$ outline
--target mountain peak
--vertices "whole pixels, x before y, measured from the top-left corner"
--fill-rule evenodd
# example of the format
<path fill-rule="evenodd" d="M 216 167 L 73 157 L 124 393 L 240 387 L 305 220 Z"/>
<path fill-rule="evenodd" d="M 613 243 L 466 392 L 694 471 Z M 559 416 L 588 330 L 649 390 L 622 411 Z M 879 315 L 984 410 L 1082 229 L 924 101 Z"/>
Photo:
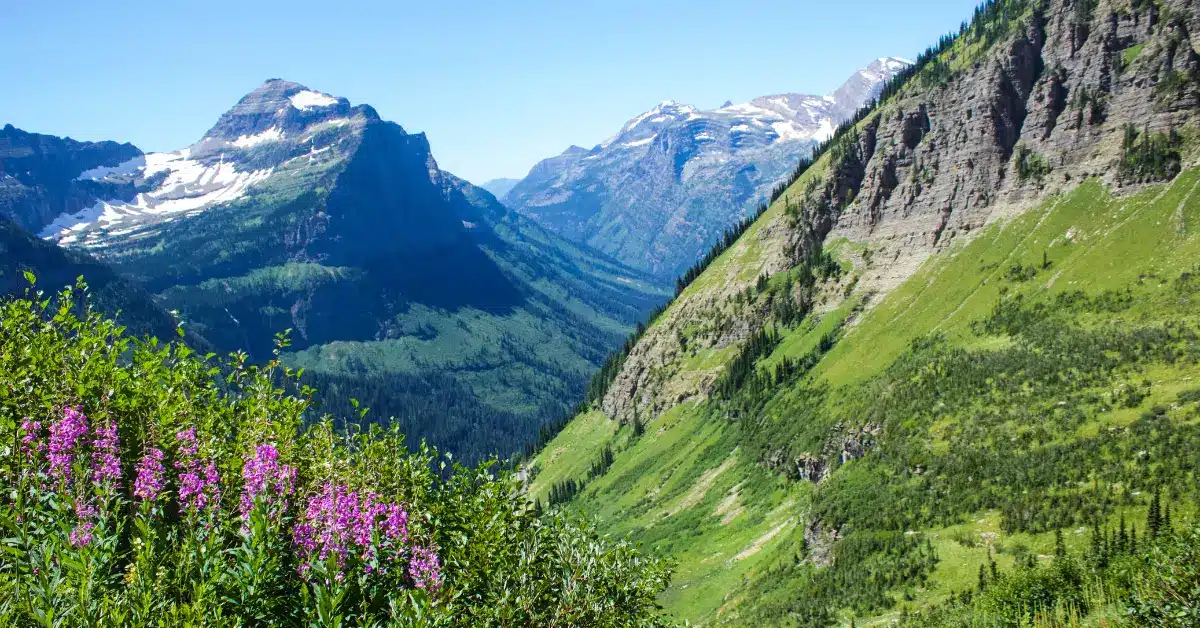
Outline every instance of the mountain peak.
<path fill-rule="evenodd" d="M 312 124 L 361 114 L 370 119 L 378 119 L 378 115 L 370 106 L 363 105 L 352 107 L 347 99 L 311 89 L 299 83 L 272 77 L 240 99 L 230 110 L 223 114 L 214 126 L 205 135 L 205 139 L 216 139 L 236 141 L 240 138 L 263 136 L 264 132 L 281 136 L 303 130 Z"/>

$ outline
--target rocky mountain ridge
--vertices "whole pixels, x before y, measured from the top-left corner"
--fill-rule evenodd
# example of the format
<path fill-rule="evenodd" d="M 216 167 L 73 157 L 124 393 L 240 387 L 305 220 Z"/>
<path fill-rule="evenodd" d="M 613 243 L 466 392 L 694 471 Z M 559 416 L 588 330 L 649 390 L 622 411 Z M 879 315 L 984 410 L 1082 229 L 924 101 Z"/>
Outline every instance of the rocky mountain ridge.
<path fill-rule="evenodd" d="M 528 465 L 531 495 L 598 517 L 605 533 L 634 538 L 678 561 L 677 579 L 663 597 L 670 612 L 699 624 L 958 626 L 1028 613 L 1031 590 L 1059 597 L 1036 611 L 1061 612 L 1070 588 L 1050 583 L 1068 555 L 1089 582 L 1108 582 L 1092 548 L 1136 519 L 1140 531 L 1157 515 L 1158 491 L 1195 495 L 1191 454 L 1197 441 L 1194 363 L 1184 358 L 1199 329 L 1194 287 L 1200 205 L 1200 77 L 1197 2 L 988 0 L 965 27 L 933 46 L 875 108 L 838 132 L 743 234 L 710 263 L 624 352 L 611 358 L 612 384 L 598 383 L 595 403 L 565 426 Z M 1087 600 L 1086 623 L 1128 620 L 1127 593 Z"/>
<path fill-rule="evenodd" d="M 836 126 L 872 98 L 889 78 L 909 64 L 901 59 L 884 57 L 858 72 L 829 97 L 789 93 L 760 97 L 749 102 L 708 110 L 668 100 L 628 121 L 614 136 L 589 150 L 576 146 L 535 166 L 526 177 L 502 198 L 505 203 L 558 233 L 579 242 L 585 242 L 633 266 L 653 273 L 671 281 L 699 258 L 726 228 L 753 211 L 772 189 L 815 144 L 831 136 Z"/>
<path fill-rule="evenodd" d="M 711 310 L 761 274 L 772 275 L 795 265 L 804 256 L 807 243 L 842 239 L 863 244 L 871 259 L 856 280 L 856 289 L 874 302 L 910 277 L 930 255 L 964 241 L 989 223 L 1013 216 L 1045 196 L 1070 189 L 1091 175 L 1120 186 L 1114 165 L 1121 160 L 1123 128 L 1131 124 L 1144 133 L 1162 133 L 1195 122 L 1199 93 L 1192 77 L 1167 92 L 1162 85 L 1176 83 L 1175 76 L 1200 77 L 1194 32 L 1197 18 L 1186 10 L 1187 2 L 1166 3 L 1175 25 L 1162 23 L 1157 8 L 1118 12 L 1110 2 L 1097 5 L 1084 27 L 1076 10 L 1056 2 L 1046 14 L 1036 14 L 1025 30 L 995 45 L 979 58 L 956 58 L 954 71 L 942 60 L 928 65 L 897 96 L 859 125 L 838 163 L 803 190 L 795 185 L 780 201 L 804 216 L 800 221 L 786 211 L 771 212 L 730 252 L 733 259 L 754 250 L 754 263 L 719 265 L 703 289 L 689 290 L 635 348 L 602 405 L 610 416 L 628 418 L 636 404 L 655 415 L 683 400 L 706 396 L 719 372 L 670 374 L 682 353 L 672 331 L 696 318 L 710 318 Z M 750 311 L 720 316 L 723 323 L 688 345 L 724 348 L 748 336 L 763 316 Z"/>
<path fill-rule="evenodd" d="M 86 172 L 95 172 L 143 157 L 142 152 L 132 144 L 112 142 L 79 142 L 72 139 L 26 132 L 7 124 L 0 131 L 0 216 L 6 216 L 27 230 L 39 231 L 59 214 L 81 211 L 91 206 L 100 198 L 132 197 L 136 192 L 132 185 L 117 182 L 108 183 L 81 176 Z"/>
<path fill-rule="evenodd" d="M 402 422 L 416 445 L 423 436 L 469 460 L 517 450 L 550 418 L 561 414 L 610 347 L 665 295 L 647 277 L 587 248 L 559 238 L 500 204 L 491 194 L 439 169 L 426 136 L 382 119 L 370 105 L 357 105 L 292 82 L 272 78 L 242 98 L 197 142 L 174 153 L 137 155 L 78 173 L 74 185 L 126 191 L 56 216 L 40 230 L 46 239 L 93 255 L 133 283 L 146 287 L 164 308 L 178 311 L 186 327 L 210 341 L 218 352 L 244 350 L 255 361 L 273 356 L 276 334 L 291 330 L 283 361 L 299 369 L 335 403 L 355 396 L 381 416 Z M 329 410 L 348 416 L 352 408 L 336 406 Z"/>

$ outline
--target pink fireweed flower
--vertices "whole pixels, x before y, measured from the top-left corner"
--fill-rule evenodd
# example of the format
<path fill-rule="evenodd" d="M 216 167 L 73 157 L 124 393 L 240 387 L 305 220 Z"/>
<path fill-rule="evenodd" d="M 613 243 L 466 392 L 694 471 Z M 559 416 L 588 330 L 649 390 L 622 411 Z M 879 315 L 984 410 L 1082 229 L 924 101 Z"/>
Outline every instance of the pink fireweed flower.
<path fill-rule="evenodd" d="M 89 545 L 95 537 L 92 531 L 94 527 L 94 523 L 86 521 L 78 524 L 72 531 L 69 536 L 70 543 L 73 547 L 80 548 Z"/>
<path fill-rule="evenodd" d="M 79 522 L 69 535 L 70 544 L 74 547 L 79 548 L 90 544 L 94 537 L 92 531 L 95 524 L 90 519 L 96 516 L 98 511 L 95 506 L 81 499 L 76 499 L 74 506 L 74 513 Z"/>
<path fill-rule="evenodd" d="M 407 543 L 408 539 L 408 530 L 407 525 L 408 519 L 408 515 L 405 509 L 399 505 L 389 505 L 385 512 L 385 518 L 382 524 L 382 531 L 385 538 L 391 541 L 399 541 L 399 543 Z"/>
<path fill-rule="evenodd" d="M 95 426 L 95 437 L 92 443 L 92 468 L 93 480 L 98 483 L 102 483 L 107 480 L 119 481 L 121 473 L 119 455 L 119 439 L 116 424 L 110 420 Z"/>
<path fill-rule="evenodd" d="M 412 556 L 409 564 L 408 575 L 416 588 L 435 591 L 442 585 L 442 578 L 440 562 L 433 548 L 425 547 L 415 547 L 412 551 Z"/>
<path fill-rule="evenodd" d="M 134 495 L 144 501 L 153 501 L 158 495 L 162 489 L 164 470 L 163 464 L 164 456 L 163 452 L 156 448 L 150 448 L 146 452 L 138 466 L 134 490 Z"/>
<path fill-rule="evenodd" d="M 309 498 L 302 518 L 293 531 L 293 542 L 302 561 L 300 572 L 305 575 L 312 566 L 308 562 L 314 559 L 322 561 L 334 556 L 339 569 L 343 568 L 348 558 L 355 557 L 363 560 L 365 571 L 370 575 L 376 568 L 369 562 L 377 557 L 380 550 L 398 549 L 400 544 L 407 540 L 407 514 L 402 506 L 380 503 L 373 492 L 360 499 L 358 494 L 345 486 L 327 483 L 320 493 Z"/>
<path fill-rule="evenodd" d="M 219 477 L 215 464 L 212 460 L 203 461 L 197 456 L 198 448 L 195 429 L 191 428 L 176 433 L 179 444 L 180 459 L 173 464 L 180 473 L 178 480 L 179 484 L 178 495 L 184 509 L 193 512 L 202 511 L 211 504 L 219 503 Z"/>
<path fill-rule="evenodd" d="M 286 497 L 292 493 L 296 475 L 295 469 L 288 465 L 281 465 L 278 461 L 278 451 L 274 445 L 267 444 L 256 447 L 254 456 L 245 463 L 243 471 L 244 482 L 240 510 L 243 518 L 248 518 L 255 505 L 255 500 L 262 496 L 271 500 L 273 506 L 282 510 L 287 508 Z M 267 494 L 268 489 L 273 489 L 274 495 Z"/>
<path fill-rule="evenodd" d="M 210 493 L 212 502 L 219 502 L 221 493 L 220 488 L 219 475 L 214 461 L 210 459 L 207 462 L 204 469 L 204 482 L 206 490 Z"/>
<path fill-rule="evenodd" d="M 98 512 L 95 506 L 83 500 L 77 499 L 75 502 L 74 511 L 77 518 L 81 520 L 88 519 L 95 516 Z"/>
<path fill-rule="evenodd" d="M 66 407 L 63 412 L 63 417 L 52 424 L 49 429 L 49 446 L 50 476 L 69 484 L 72 468 L 81 440 L 88 432 L 87 417 L 74 408 Z"/>
<path fill-rule="evenodd" d="M 42 429 L 42 424 L 29 418 L 25 418 L 21 424 L 20 428 L 23 433 L 21 440 L 21 452 L 30 457 L 44 449 L 44 444 L 39 441 L 39 437 Z"/>
<path fill-rule="evenodd" d="M 360 518 L 357 495 L 341 485 L 326 484 L 320 493 L 309 498 L 302 523 L 298 524 L 293 531 L 294 542 L 302 558 L 307 560 L 315 554 L 318 559 L 323 561 L 330 556 L 336 557 L 339 568 L 344 565 L 352 538 L 353 532 L 352 528 Z"/>

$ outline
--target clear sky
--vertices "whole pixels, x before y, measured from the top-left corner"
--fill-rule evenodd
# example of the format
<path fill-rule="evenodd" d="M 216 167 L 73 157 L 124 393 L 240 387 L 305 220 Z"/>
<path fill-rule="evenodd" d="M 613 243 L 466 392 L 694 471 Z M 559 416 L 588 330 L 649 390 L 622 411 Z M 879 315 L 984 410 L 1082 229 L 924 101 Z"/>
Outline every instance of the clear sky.
<path fill-rule="evenodd" d="M 0 58 L 7 60 L 0 76 L 0 124 L 87 140 L 111 139 L 133 142 L 145 151 L 175 150 L 198 140 L 222 112 L 267 78 L 285 78 L 358 103 L 368 103 L 410 132 L 426 131 L 441 167 L 477 183 L 501 176 L 520 178 L 537 160 L 559 153 L 571 144 L 591 146 L 612 134 L 628 119 L 668 98 L 706 108 L 777 92 L 829 93 L 857 68 L 880 56 L 912 57 L 969 16 L 977 0 L 419 0 L 342 0 L 263 2 L 257 0 L 49 1 L 0 0 Z"/>

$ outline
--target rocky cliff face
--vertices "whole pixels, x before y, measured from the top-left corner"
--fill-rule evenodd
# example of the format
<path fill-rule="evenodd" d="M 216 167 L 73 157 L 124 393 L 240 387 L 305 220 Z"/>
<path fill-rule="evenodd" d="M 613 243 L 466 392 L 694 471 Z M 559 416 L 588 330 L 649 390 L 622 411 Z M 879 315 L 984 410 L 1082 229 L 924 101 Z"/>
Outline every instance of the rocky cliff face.
<path fill-rule="evenodd" d="M 1117 187 L 1127 184 L 1116 176 L 1124 127 L 1131 124 L 1142 132 L 1166 132 L 1197 120 L 1200 71 L 1192 32 L 1197 22 L 1197 3 L 1183 0 L 1158 4 L 1115 0 L 1098 2 L 1089 12 L 1085 2 L 1052 2 L 1044 12 L 1033 12 L 1018 31 L 977 59 L 960 59 L 969 69 L 941 84 L 923 77 L 881 113 L 859 201 L 839 217 L 832 236 L 871 242 L 875 258 L 886 261 L 864 275 L 864 288 L 887 291 L 904 279 L 929 255 L 997 219 L 1094 175 Z"/>
<path fill-rule="evenodd" d="M 590 150 L 574 146 L 558 156 L 542 161 L 503 198 L 505 203 L 560 234 L 591 245 L 631 265 L 671 281 L 694 263 L 727 227 L 749 213 L 816 143 L 828 138 L 840 123 L 873 97 L 887 80 L 908 63 L 899 59 L 879 59 L 850 78 L 837 92 L 826 97 L 789 93 L 772 95 L 707 111 L 669 100 L 627 122 L 615 136 Z"/>
<path fill-rule="evenodd" d="M 1197 123 L 1200 104 L 1200 60 L 1197 56 L 1200 5 L 1195 0 L 1082 2 L 1054 0 L 1041 8 L 1033 2 L 988 31 L 963 35 L 982 45 L 952 47 L 926 66 L 813 167 L 699 282 L 685 293 L 636 346 L 601 404 L 607 415 L 627 420 L 636 404 L 645 413 L 659 413 L 682 400 L 706 396 L 721 369 L 683 369 L 681 359 L 702 350 L 726 348 L 761 325 L 767 313 L 745 309 L 729 298 L 753 283 L 758 276 L 786 270 L 821 242 L 845 238 L 870 252 L 856 259 L 863 270 L 855 289 L 869 301 L 903 282 L 933 253 L 971 236 L 986 224 L 1015 214 L 1037 201 L 1094 176 L 1119 189 L 1164 176 L 1164 172 L 1130 164 L 1127 141 Z M 698 329 L 683 344 L 680 329 Z"/>
<path fill-rule="evenodd" d="M 9 124 L 0 131 L 0 217 L 9 218 L 27 230 L 38 231 L 63 212 L 75 212 L 91 206 L 100 198 L 132 198 L 136 191 L 131 182 L 98 182 L 81 174 L 95 172 L 142 157 L 142 151 L 131 144 L 112 142 L 79 142 L 71 139 L 25 132 Z"/>

